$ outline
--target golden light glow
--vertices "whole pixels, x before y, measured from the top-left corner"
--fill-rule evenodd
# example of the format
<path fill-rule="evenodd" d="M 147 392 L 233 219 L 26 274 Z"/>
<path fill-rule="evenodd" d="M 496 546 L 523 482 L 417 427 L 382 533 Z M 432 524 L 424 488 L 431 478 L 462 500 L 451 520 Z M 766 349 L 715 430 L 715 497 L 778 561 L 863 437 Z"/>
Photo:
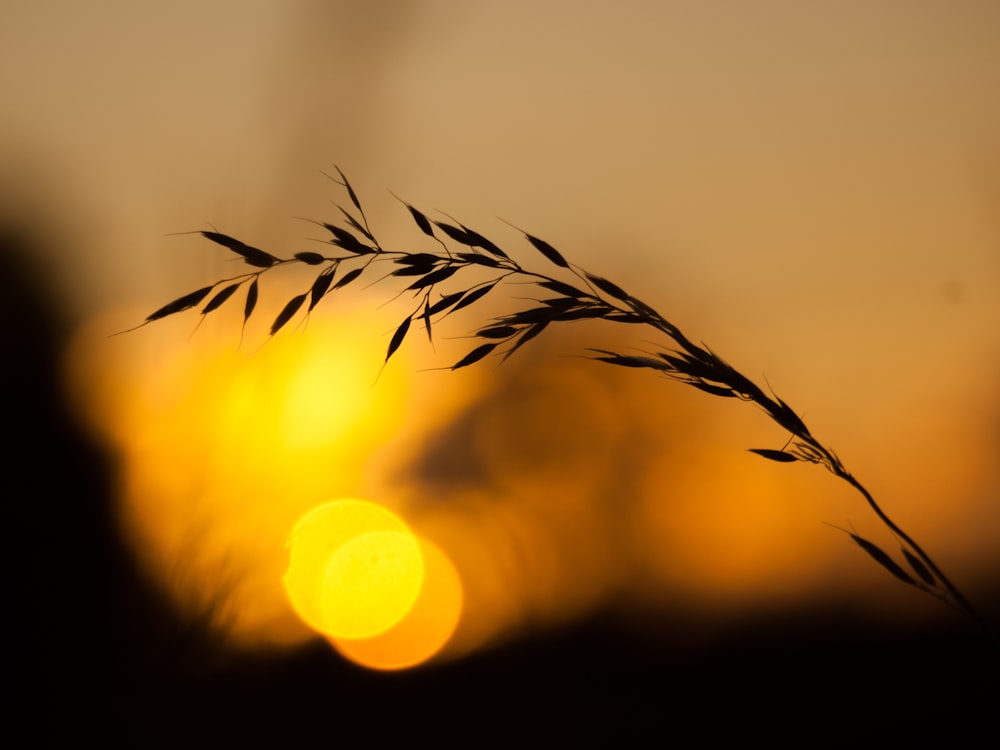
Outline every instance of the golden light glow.
<path fill-rule="evenodd" d="M 364 639 L 334 638 L 331 643 L 345 656 L 355 662 L 370 668 L 382 670 L 400 670 L 420 664 L 436 655 L 449 641 L 459 623 L 463 605 L 463 587 L 453 564 L 440 548 L 425 539 L 418 539 L 424 567 L 424 581 L 417 598 L 403 619 L 382 634 Z"/>
<path fill-rule="evenodd" d="M 321 499 L 367 492 L 368 467 L 386 438 L 402 429 L 413 375 L 404 351 L 397 354 L 403 366 L 385 370 L 373 388 L 385 347 L 380 334 L 393 324 L 372 315 L 357 318 L 349 326 L 314 313 L 307 333 L 280 335 L 261 345 L 248 330 L 242 352 L 231 321 L 206 321 L 194 338 L 180 321 L 153 334 L 106 337 L 137 313 L 97 318 L 78 337 L 68 357 L 70 380 L 81 410 L 121 456 L 119 511 L 121 525 L 150 574 L 187 611 L 215 611 L 233 639 L 243 645 L 296 643 L 315 635 L 289 606 L 281 578 L 288 564 L 285 542 L 296 521 Z"/>
<path fill-rule="evenodd" d="M 193 340 L 183 324 L 109 339 L 119 320 L 97 319 L 71 354 L 71 371 L 80 406 L 119 454 L 121 526 L 149 572 L 184 610 L 217 610 L 230 638 L 240 646 L 296 644 L 322 633 L 344 656 L 374 669 L 402 669 L 436 657 L 455 657 L 527 628 L 571 621 L 621 593 L 656 606 L 705 607 L 727 613 L 765 601 L 778 605 L 843 589 L 884 583 L 865 558 L 819 521 L 851 523 L 861 514 L 823 472 L 765 463 L 744 450 L 776 439 L 756 412 L 635 373 L 526 350 L 499 369 L 422 374 L 410 347 L 401 349 L 373 387 L 396 316 L 356 311 L 350 326 L 343 325 L 344 310 L 326 319 L 315 313 L 306 332 L 278 336 L 250 354 L 237 350 L 231 325 L 224 322 L 214 337 L 208 320 Z M 982 478 L 993 464 L 984 438 L 982 455 L 966 452 L 939 481 L 953 483 L 959 471 Z M 407 519 L 360 499 L 341 504 L 336 523 L 314 508 L 317 498 L 374 496 Z M 908 493 L 928 507 L 925 526 L 960 511 L 932 502 L 939 493 L 926 486 Z M 543 343 L 558 351 L 579 350 L 585 343 L 551 337 Z M 323 540 L 312 552 L 285 544 L 308 534 Z M 290 578 L 301 578 L 302 597 L 285 589 Z M 446 555 L 420 536 L 433 537 Z"/>
<path fill-rule="evenodd" d="M 423 560 L 416 540 L 401 520 L 389 511 L 375 504 L 359 500 L 342 500 L 325 504 L 311 511 L 296 525 L 289 540 L 290 561 L 284 584 L 294 609 L 311 627 L 330 637 L 363 638 L 382 633 L 400 620 L 411 608 L 419 593 L 423 577 Z"/>
<path fill-rule="evenodd" d="M 309 347 L 296 367 L 289 368 L 289 378 L 281 415 L 282 433 L 287 444 L 295 448 L 307 448 L 335 443 L 347 437 L 377 404 L 368 371 L 330 347 Z"/>
<path fill-rule="evenodd" d="M 290 563 L 283 580 L 291 604 L 300 617 L 349 658 L 370 668 L 396 670 L 422 663 L 442 649 L 457 626 L 462 608 L 462 587 L 451 561 L 435 544 L 415 536 L 399 517 L 377 504 L 356 499 L 332 501 L 310 511 L 296 525 L 289 539 Z"/>
<path fill-rule="evenodd" d="M 387 342 L 419 302 L 372 271 L 269 339 L 269 327 L 283 302 L 310 289 L 311 271 L 283 263 L 260 276 L 261 303 L 245 327 L 239 298 L 207 316 L 193 337 L 197 310 L 109 339 L 170 299 L 215 280 L 256 270 L 203 238 L 165 235 L 213 226 L 283 257 L 320 247 L 326 231 L 287 217 L 339 222 L 343 192 L 317 171 L 344 166 L 385 249 L 437 251 L 386 187 L 424 211 L 440 208 L 477 228 L 531 270 L 554 271 L 499 214 L 552 243 L 570 260 L 625 287 L 759 383 L 773 386 L 957 582 L 997 579 L 1000 519 L 996 381 L 1000 366 L 1000 175 L 997 144 L 1000 3 L 831 3 L 820 13 L 803 3 L 735 3 L 722 15 L 709 3 L 637 3 L 624 15 L 611 3 L 576 3 L 569 34 L 562 4 L 467 2 L 458 15 L 446 3 L 418 3 L 388 20 L 377 3 L 246 3 L 206 2 L 200 24 L 178 3 L 156 14 L 97 12 L 86 3 L 7 3 L 0 32 L 5 114 L 0 120 L 0 206 L 49 240 L 37 268 L 67 312 L 103 311 L 70 354 L 77 402 L 114 459 L 117 520 L 148 576 L 185 612 L 211 616 L 236 646 L 297 644 L 316 635 L 290 606 L 281 580 L 288 566 L 287 536 L 300 517 L 325 498 L 375 497 L 441 545 L 462 575 L 462 619 L 447 654 L 526 628 L 567 621 L 616 598 L 637 597 L 660 610 L 708 602 L 724 618 L 756 601 L 797 608 L 846 590 L 895 592 L 924 607 L 823 520 L 867 535 L 878 525 L 860 499 L 817 467 L 771 465 L 744 450 L 781 446 L 787 437 L 757 410 L 650 377 L 571 359 L 591 347 L 648 352 L 650 331 L 576 324 L 552 327 L 504 364 L 435 373 L 469 351 L 469 334 L 503 306 L 538 296 L 527 286 L 496 292 L 444 322 L 429 347 L 418 324 L 380 376 Z M 316 587 L 371 559 L 364 544 L 395 538 L 383 527 L 367 542 L 352 542 L 338 566 L 318 568 Z M 341 641 L 345 654 L 404 629 L 431 590 L 434 557 L 422 547 L 426 574 L 412 610 L 378 639 Z M 108 309 L 126 300 L 143 303 L 128 312 Z"/>
<path fill-rule="evenodd" d="M 423 561 L 415 539 L 411 534 L 392 531 L 381 531 L 364 534 L 344 544 L 330 556 L 324 571 L 319 599 L 319 614 L 326 632 L 333 637 L 364 638 L 380 634 L 397 623 L 411 609 L 420 589 L 423 576 Z"/>

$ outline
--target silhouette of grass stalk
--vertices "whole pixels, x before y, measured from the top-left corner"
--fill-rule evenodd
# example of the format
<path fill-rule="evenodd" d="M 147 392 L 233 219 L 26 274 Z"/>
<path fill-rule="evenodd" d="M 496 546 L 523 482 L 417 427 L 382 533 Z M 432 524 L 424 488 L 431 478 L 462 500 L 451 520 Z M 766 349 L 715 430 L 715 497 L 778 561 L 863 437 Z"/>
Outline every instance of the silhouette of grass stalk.
<path fill-rule="evenodd" d="M 374 275 L 376 269 L 391 269 L 373 281 L 392 279 L 407 285 L 396 296 L 410 296 L 417 304 L 391 334 L 383 367 L 403 343 L 415 323 L 422 325 L 429 340 L 433 340 L 433 327 L 445 317 L 473 305 L 498 288 L 514 284 L 534 286 L 539 295 L 534 305 L 494 318 L 472 333 L 479 343 L 449 368 L 454 371 L 493 356 L 504 360 L 551 325 L 580 320 L 598 320 L 649 327 L 667 340 L 661 348 L 635 355 L 602 349 L 589 349 L 588 358 L 615 366 L 648 369 L 717 397 L 732 398 L 754 404 L 790 435 L 783 449 L 749 449 L 765 459 L 784 463 L 803 462 L 821 465 L 860 494 L 875 515 L 900 543 L 899 557 L 895 557 L 872 542 L 852 532 L 844 532 L 879 565 L 900 580 L 961 611 L 985 627 L 982 617 L 919 544 L 888 516 L 865 487 L 845 467 L 833 451 L 815 438 L 798 414 L 776 394 L 769 395 L 704 344 L 696 344 L 657 311 L 612 282 L 568 262 L 562 254 L 546 241 L 518 229 L 529 244 L 568 280 L 525 267 L 490 240 L 458 221 L 434 221 L 408 203 L 401 201 L 420 231 L 439 245 L 431 251 L 393 251 L 382 246 L 371 229 L 358 196 L 340 168 L 332 178 L 347 193 L 352 209 L 338 205 L 343 225 L 315 222 L 329 232 L 333 253 L 305 251 L 284 259 L 216 231 L 202 231 L 200 235 L 238 255 L 252 269 L 186 294 L 151 313 L 138 327 L 199 306 L 202 318 L 233 300 L 243 287 L 243 326 L 257 310 L 260 277 L 280 266 L 298 263 L 318 270 L 308 289 L 288 300 L 268 329 L 271 337 L 298 315 L 308 316 L 326 295 Z M 459 285 L 459 278 L 477 278 Z"/>

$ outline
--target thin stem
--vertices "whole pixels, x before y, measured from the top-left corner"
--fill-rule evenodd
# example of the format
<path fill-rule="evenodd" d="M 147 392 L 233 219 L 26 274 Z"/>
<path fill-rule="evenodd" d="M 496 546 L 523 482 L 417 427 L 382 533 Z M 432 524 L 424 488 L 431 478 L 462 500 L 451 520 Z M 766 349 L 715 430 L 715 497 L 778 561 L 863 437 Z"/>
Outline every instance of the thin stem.
<path fill-rule="evenodd" d="M 838 477 L 847 482 L 860 493 L 873 511 L 888 529 L 910 548 L 933 573 L 937 579 L 950 595 L 954 602 L 959 607 L 985 628 L 987 624 L 984 619 L 913 538 L 907 534 L 885 513 L 867 490 L 854 476 L 838 465 L 834 465 L 831 471 Z"/>
<path fill-rule="evenodd" d="M 665 336 L 671 346 L 642 356 L 592 348 L 590 358 L 619 366 L 650 369 L 713 395 L 752 402 L 792 437 L 780 450 L 752 449 L 757 454 L 779 462 L 801 461 L 820 464 L 858 491 L 884 526 L 896 536 L 911 567 L 921 580 L 915 580 L 874 544 L 851 533 L 851 537 L 894 575 L 960 610 L 988 630 L 987 623 L 921 547 L 886 514 L 863 485 L 849 473 L 834 453 L 814 439 L 798 413 L 772 391 L 770 395 L 703 344 L 695 344 L 657 311 L 608 280 L 569 263 L 553 246 L 524 232 L 524 236 L 544 258 L 582 282 L 581 288 L 548 274 L 528 270 L 488 239 L 457 221 L 454 225 L 429 220 L 423 213 L 403 201 L 419 229 L 443 248 L 444 253 L 385 250 L 376 240 L 357 195 L 339 167 L 339 178 L 327 176 L 345 189 L 360 218 L 360 222 L 339 205 L 348 228 L 316 222 L 333 234 L 328 243 L 347 251 L 350 255 L 316 258 L 316 253 L 302 253 L 285 260 L 215 231 L 201 233 L 205 238 L 228 249 L 257 269 L 185 295 L 155 311 L 141 325 L 200 305 L 211 291 L 223 283 L 253 279 L 244 308 L 244 325 L 256 306 L 256 279 L 275 267 L 298 262 L 314 265 L 327 263 L 312 284 L 307 315 L 325 294 L 354 282 L 368 268 L 379 262 L 394 263 L 395 269 L 373 283 L 392 277 L 415 279 L 392 299 L 411 291 L 423 301 L 403 320 L 392 337 L 383 367 L 405 338 L 413 320 L 422 319 L 430 339 L 433 319 L 440 320 L 476 302 L 500 284 L 509 285 L 513 276 L 546 291 L 546 297 L 535 300 L 539 306 L 499 316 L 472 334 L 482 342 L 449 369 L 455 370 L 477 362 L 492 353 L 505 359 L 553 323 L 598 319 L 612 322 L 645 325 Z M 432 292 L 472 267 L 494 270 L 492 278 L 446 294 L 432 304 Z M 272 337 L 303 305 L 306 294 L 290 301 L 271 327 Z M 202 309 L 203 316 L 219 307 L 233 295 L 229 292 L 217 301 L 210 300 Z M 336 267 L 357 262 L 356 266 L 331 286 Z M 437 230 L 463 249 L 454 255 Z"/>

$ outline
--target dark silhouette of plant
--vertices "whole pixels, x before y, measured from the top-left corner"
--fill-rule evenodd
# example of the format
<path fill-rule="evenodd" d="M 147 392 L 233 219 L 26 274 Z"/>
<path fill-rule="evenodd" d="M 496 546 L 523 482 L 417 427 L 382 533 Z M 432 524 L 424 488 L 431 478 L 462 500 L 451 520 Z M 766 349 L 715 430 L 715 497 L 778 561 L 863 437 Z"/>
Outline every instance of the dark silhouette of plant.
<path fill-rule="evenodd" d="M 230 301 L 243 286 L 243 326 L 257 308 L 260 276 L 279 266 L 298 263 L 319 269 L 309 288 L 286 303 L 269 328 L 272 337 L 298 314 L 308 315 L 327 294 L 390 267 L 382 277 L 408 283 L 398 296 L 408 295 L 418 303 L 391 334 L 383 365 L 395 354 L 415 323 L 422 326 L 431 341 L 435 322 L 475 303 L 499 287 L 515 283 L 535 287 L 540 294 L 534 305 L 490 320 L 472 334 L 480 342 L 449 368 L 464 368 L 492 355 L 504 360 L 553 324 L 590 319 L 652 328 L 666 341 L 661 348 L 636 355 L 601 349 L 588 349 L 590 359 L 622 367 L 649 369 L 718 397 L 754 403 L 791 436 L 782 449 L 756 448 L 750 451 L 766 459 L 782 463 L 803 462 L 820 465 L 855 489 L 900 543 L 900 558 L 895 558 L 871 541 L 851 532 L 844 532 L 878 564 L 902 582 L 935 597 L 985 625 L 978 613 L 917 542 L 892 521 L 865 487 L 848 471 L 834 452 L 816 439 L 795 410 L 777 395 L 767 393 L 702 343 L 697 345 L 658 312 L 611 281 L 577 267 L 546 241 L 518 229 L 533 248 L 570 281 L 526 268 L 487 238 L 453 218 L 451 222 L 433 220 L 407 202 L 402 201 L 419 230 L 440 245 L 440 250 L 415 252 L 386 250 L 377 240 L 355 191 L 339 167 L 336 177 L 330 177 L 345 190 L 355 213 L 338 204 L 344 225 L 316 222 L 331 234 L 328 243 L 338 250 L 334 254 L 306 251 L 284 259 L 217 231 L 202 231 L 201 235 L 241 257 L 253 269 L 186 294 L 151 313 L 140 326 L 198 306 L 203 317 Z"/>

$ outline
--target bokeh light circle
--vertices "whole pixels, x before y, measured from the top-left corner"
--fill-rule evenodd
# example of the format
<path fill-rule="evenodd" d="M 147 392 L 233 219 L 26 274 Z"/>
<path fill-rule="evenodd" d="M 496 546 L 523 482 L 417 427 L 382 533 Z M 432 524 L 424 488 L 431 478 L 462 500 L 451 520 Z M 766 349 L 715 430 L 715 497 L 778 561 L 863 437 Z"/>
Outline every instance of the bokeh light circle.
<path fill-rule="evenodd" d="M 283 582 L 293 609 L 306 624 L 329 640 L 342 655 L 363 666 L 384 671 L 405 669 L 420 664 L 439 654 L 451 638 L 459 622 L 463 606 L 462 582 L 448 556 L 432 542 L 415 535 L 399 517 L 377 504 L 357 499 L 346 499 L 326 503 L 306 513 L 293 528 L 289 538 L 289 564 Z"/>
<path fill-rule="evenodd" d="M 379 635 L 364 639 L 331 638 L 331 642 L 339 652 L 356 663 L 371 668 L 385 671 L 406 669 L 425 662 L 437 655 L 449 642 L 459 622 L 463 608 L 463 590 L 461 581 L 455 568 L 448 556 L 437 546 L 425 539 L 417 537 L 424 562 L 424 579 L 419 596 L 406 616 L 390 629 Z"/>
<path fill-rule="evenodd" d="M 423 578 L 423 558 L 417 541 L 403 521 L 385 508 L 363 500 L 349 499 L 326 503 L 307 513 L 294 527 L 289 538 L 290 557 L 284 585 L 293 609 L 312 628 L 328 637 L 361 638 L 376 635 L 390 628 L 407 614 L 419 595 Z"/>
<path fill-rule="evenodd" d="M 363 534 L 345 543 L 331 555 L 326 565 L 319 595 L 319 614 L 326 634 L 336 637 L 369 637 L 385 631 L 401 620 L 412 607 L 420 591 L 423 574 L 423 562 L 420 550 L 412 534 L 396 531 L 377 531 Z"/>

